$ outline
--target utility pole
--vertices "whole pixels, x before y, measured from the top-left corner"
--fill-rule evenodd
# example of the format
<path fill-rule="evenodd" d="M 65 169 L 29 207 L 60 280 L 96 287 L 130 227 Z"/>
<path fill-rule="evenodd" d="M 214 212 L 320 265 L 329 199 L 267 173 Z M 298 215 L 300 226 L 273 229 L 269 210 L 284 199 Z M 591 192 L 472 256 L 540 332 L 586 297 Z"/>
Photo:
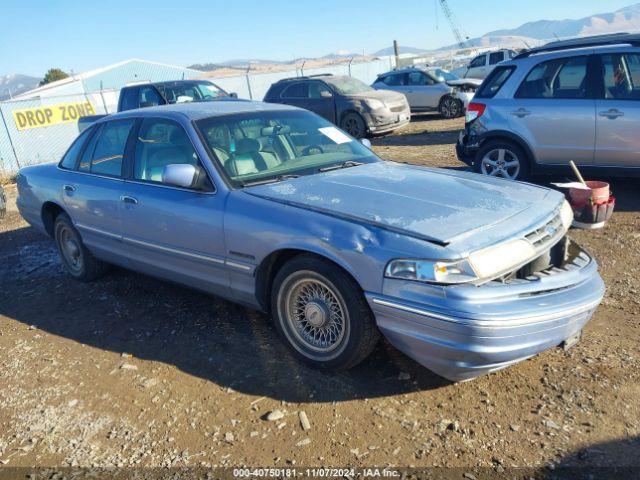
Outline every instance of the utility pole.
<path fill-rule="evenodd" d="M 398 68 L 399 68 L 399 63 L 400 57 L 399 48 L 397 40 L 394 40 L 393 43 L 394 52 L 395 60 L 395 67 Z"/>

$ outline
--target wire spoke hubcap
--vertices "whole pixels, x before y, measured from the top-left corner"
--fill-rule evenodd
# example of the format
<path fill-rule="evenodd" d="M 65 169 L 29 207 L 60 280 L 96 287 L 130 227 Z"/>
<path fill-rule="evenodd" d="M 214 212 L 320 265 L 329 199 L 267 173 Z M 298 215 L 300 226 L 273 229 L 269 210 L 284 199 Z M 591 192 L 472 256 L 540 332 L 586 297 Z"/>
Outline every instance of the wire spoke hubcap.
<path fill-rule="evenodd" d="M 296 337 L 308 348 L 321 353 L 329 352 L 338 347 L 345 335 L 346 325 L 344 308 L 334 292 L 322 281 L 314 279 L 305 279 L 297 282 L 291 289 L 287 297 L 288 312 L 287 319 Z"/>
<path fill-rule="evenodd" d="M 491 150 L 482 158 L 481 167 L 481 172 L 486 175 L 493 176 L 497 176 L 510 179 L 516 179 L 521 169 L 519 157 L 511 151 L 503 148 L 498 149 Z"/>

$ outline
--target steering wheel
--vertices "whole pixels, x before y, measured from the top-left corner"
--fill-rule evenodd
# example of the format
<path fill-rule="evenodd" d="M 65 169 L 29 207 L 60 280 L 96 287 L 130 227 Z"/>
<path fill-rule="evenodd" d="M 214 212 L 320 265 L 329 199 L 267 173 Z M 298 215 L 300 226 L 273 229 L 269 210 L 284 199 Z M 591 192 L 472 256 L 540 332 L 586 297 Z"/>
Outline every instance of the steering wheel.
<path fill-rule="evenodd" d="M 324 153 L 324 152 L 323 148 L 319 145 L 317 145 L 313 144 L 315 145 L 310 145 L 305 148 L 304 148 L 302 152 L 303 156 L 306 156 L 319 153 L 320 154 Z M 317 151 L 316 153 L 312 153 L 313 151 Z"/>

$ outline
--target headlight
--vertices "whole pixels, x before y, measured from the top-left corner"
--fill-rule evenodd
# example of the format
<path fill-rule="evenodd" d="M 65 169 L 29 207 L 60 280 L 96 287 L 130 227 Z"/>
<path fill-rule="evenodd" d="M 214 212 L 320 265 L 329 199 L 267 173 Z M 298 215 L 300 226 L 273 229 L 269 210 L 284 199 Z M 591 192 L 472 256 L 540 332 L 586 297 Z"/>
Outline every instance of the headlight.
<path fill-rule="evenodd" d="M 565 230 L 568 230 L 571 225 L 573 221 L 574 216 L 572 208 L 569 203 L 565 200 L 561 208 L 560 213 L 562 223 Z"/>
<path fill-rule="evenodd" d="M 536 251 L 532 244 L 523 239 L 519 239 L 489 247 L 472 253 L 469 257 L 469 262 L 474 270 L 480 278 L 491 278 L 513 269 L 515 266 L 523 264 L 535 257 Z"/>
<path fill-rule="evenodd" d="M 400 259 L 389 262 L 385 272 L 386 277 L 399 279 L 419 281 L 431 283 L 450 284 L 465 283 L 477 280 L 477 277 L 469 264 L 466 260 L 462 260 L 454 262 L 446 261 L 435 261 L 415 259 Z"/>
<path fill-rule="evenodd" d="M 364 101 L 368 107 L 373 110 L 382 109 L 380 108 L 384 108 L 387 106 L 382 101 L 374 99 L 368 99 Z"/>

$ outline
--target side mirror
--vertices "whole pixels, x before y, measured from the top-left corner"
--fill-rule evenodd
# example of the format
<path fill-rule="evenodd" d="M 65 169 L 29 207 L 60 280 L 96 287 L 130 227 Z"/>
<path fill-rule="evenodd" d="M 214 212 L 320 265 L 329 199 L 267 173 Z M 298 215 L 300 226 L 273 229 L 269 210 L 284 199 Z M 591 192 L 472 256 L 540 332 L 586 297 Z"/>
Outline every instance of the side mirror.
<path fill-rule="evenodd" d="M 162 173 L 162 182 L 174 186 L 182 188 L 201 190 L 211 190 L 211 185 L 205 172 L 201 167 L 188 164 L 171 164 L 164 167 Z"/>
<path fill-rule="evenodd" d="M 370 149 L 372 148 L 372 146 L 371 141 L 367 138 L 361 138 L 360 140 L 361 144 Z"/>
<path fill-rule="evenodd" d="M 320 93 L 320 97 L 328 99 L 333 97 L 332 93 L 328 91 L 324 90 L 321 90 Z"/>
<path fill-rule="evenodd" d="M 238 98 L 238 94 L 235 92 L 231 92 L 230 94 L 229 92 L 229 97 L 236 99 Z"/>

